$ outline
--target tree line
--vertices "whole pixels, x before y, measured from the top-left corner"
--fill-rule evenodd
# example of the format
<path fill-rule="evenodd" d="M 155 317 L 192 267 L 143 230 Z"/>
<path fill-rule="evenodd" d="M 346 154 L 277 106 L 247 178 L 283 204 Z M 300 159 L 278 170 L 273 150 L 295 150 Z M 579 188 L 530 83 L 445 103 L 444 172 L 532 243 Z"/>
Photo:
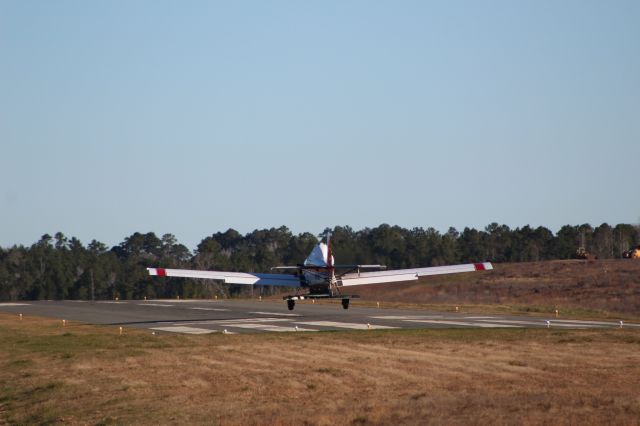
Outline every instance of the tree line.
<path fill-rule="evenodd" d="M 53 236 L 46 234 L 30 247 L 18 246 L 0 249 L 0 300 L 77 299 L 86 300 L 155 298 L 233 296 L 255 290 L 234 286 L 224 286 L 214 282 L 201 280 L 149 277 L 145 267 L 208 269 L 265 272 L 275 265 L 295 265 L 302 262 L 317 242 L 316 235 L 307 232 L 296 235 L 284 227 L 258 230 L 243 235 L 232 229 L 203 238 L 193 253 L 170 233 L 159 237 L 152 233 L 134 233 L 118 245 L 110 248 L 95 239 L 85 246 L 76 237 L 68 238 L 59 231 Z M 623 252 L 640 244 L 640 227 L 627 224 L 619 224 L 613 227 L 605 223 L 594 228 L 588 224 L 564 226 L 555 234 L 547 228 L 526 226 L 514 229 L 493 222 L 482 230 L 466 228 L 461 232 L 452 227 L 444 234 L 432 228 L 404 228 L 385 224 L 356 231 L 347 226 L 330 229 L 334 256 L 340 264 L 383 264 L 391 268 L 403 268 L 486 261 L 499 262 L 522 262 L 574 258 L 579 247 L 603 259 L 620 258 Z M 256 291 L 269 292 L 274 290 L 265 288 Z"/>

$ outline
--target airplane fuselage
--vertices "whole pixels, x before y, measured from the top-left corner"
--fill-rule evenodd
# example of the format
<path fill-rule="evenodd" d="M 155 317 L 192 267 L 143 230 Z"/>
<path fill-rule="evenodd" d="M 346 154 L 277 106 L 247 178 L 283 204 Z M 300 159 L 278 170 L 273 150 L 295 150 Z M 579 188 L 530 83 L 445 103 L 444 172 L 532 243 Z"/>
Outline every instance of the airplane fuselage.
<path fill-rule="evenodd" d="M 301 287 L 307 288 L 310 294 L 331 294 L 331 287 L 333 272 L 332 270 L 316 268 L 306 268 L 302 270 L 300 279 Z"/>
<path fill-rule="evenodd" d="M 309 293 L 314 295 L 325 294 L 332 294 L 331 289 L 333 283 L 335 283 L 335 271 L 333 267 L 333 257 L 330 251 L 330 245 L 322 243 L 317 244 L 301 266 L 300 275 L 300 280 L 301 286 L 309 289 Z"/>

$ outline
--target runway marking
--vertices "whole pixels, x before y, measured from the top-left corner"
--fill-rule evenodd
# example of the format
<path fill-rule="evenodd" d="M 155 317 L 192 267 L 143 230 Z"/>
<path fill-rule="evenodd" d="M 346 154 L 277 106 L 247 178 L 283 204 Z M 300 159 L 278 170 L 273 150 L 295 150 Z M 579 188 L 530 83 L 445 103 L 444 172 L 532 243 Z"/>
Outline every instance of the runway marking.
<path fill-rule="evenodd" d="M 188 309 L 190 309 L 194 310 L 213 311 L 228 311 L 231 309 L 221 308 L 212 308 L 196 307 L 192 307 Z"/>
<path fill-rule="evenodd" d="M 427 323 L 437 325 L 451 325 L 469 327 L 496 328 L 522 328 L 518 325 L 513 325 L 503 324 L 491 322 L 485 322 L 483 323 L 467 321 L 468 322 L 461 321 L 439 320 L 404 320 L 405 322 L 422 323 Z"/>
<path fill-rule="evenodd" d="M 174 326 L 172 327 L 159 327 L 151 328 L 151 330 L 170 332 L 178 333 L 193 334 L 207 334 L 214 333 L 217 331 L 213 330 L 198 328 L 182 326 Z"/>
<path fill-rule="evenodd" d="M 174 305 L 167 304 L 151 303 L 140 303 L 142 304 L 138 304 L 138 306 L 148 306 L 165 307 L 173 307 Z"/>
<path fill-rule="evenodd" d="M 553 322 L 552 323 L 560 322 L 561 323 L 571 323 L 601 325 L 615 327 L 619 327 L 619 322 L 606 322 L 600 321 L 566 320 L 562 320 L 556 319 L 551 321 Z M 639 324 L 624 323 L 624 326 L 629 326 L 636 327 L 640 326 Z"/>
<path fill-rule="evenodd" d="M 303 315 L 298 314 L 284 313 L 264 312 L 248 312 L 251 314 L 268 315 L 272 315 L 290 317 L 299 317 Z"/>
<path fill-rule="evenodd" d="M 296 328 L 291 326 L 280 326 L 264 324 L 254 323 L 244 323 L 242 324 L 227 324 L 228 327 L 259 330 L 263 331 L 280 332 L 313 331 L 319 331 L 314 329 L 300 328 L 299 326 L 296 331 Z"/>
<path fill-rule="evenodd" d="M 532 325 L 542 327 L 546 327 L 547 325 L 546 320 L 535 321 L 513 320 L 493 320 L 502 323 L 512 324 L 527 325 Z M 561 323 L 551 320 L 550 323 L 551 327 L 556 327 L 579 328 L 602 328 L 602 326 L 593 325 L 589 324 L 567 324 Z M 485 320 L 479 320 L 482 321 L 487 321 Z"/>
<path fill-rule="evenodd" d="M 220 323 L 224 324 L 229 323 L 251 323 L 274 322 L 286 322 L 290 320 L 282 318 L 244 318 L 242 319 L 231 319 L 227 320 L 213 321 L 215 323 Z"/>
<path fill-rule="evenodd" d="M 287 322 L 291 320 L 283 318 L 243 318 L 241 319 L 215 320 L 199 321 L 189 322 L 189 324 L 194 325 L 224 325 L 250 323 L 280 322 Z M 178 323 L 172 323 L 175 324 L 183 324 L 183 321 Z"/>
<path fill-rule="evenodd" d="M 500 318 L 489 316 L 465 316 L 464 319 L 472 319 L 476 320 L 489 319 L 498 319 Z"/>
<path fill-rule="evenodd" d="M 328 321 L 321 321 L 299 322 L 296 321 L 297 324 L 309 325 L 313 326 L 334 327 L 340 328 L 357 329 L 365 330 L 368 329 L 395 329 L 399 327 L 397 327 L 374 325 L 367 326 L 367 324 L 359 323 L 348 323 Z"/>
<path fill-rule="evenodd" d="M 104 304 L 127 304 L 127 302 L 119 301 L 99 301 L 95 303 Z"/>
<path fill-rule="evenodd" d="M 423 319 L 436 319 L 443 318 L 443 315 L 419 315 L 397 316 L 393 316 L 389 315 L 391 316 L 370 316 L 369 318 L 375 319 L 398 320 L 402 320 Z"/>
<path fill-rule="evenodd" d="M 640 324 L 630 323 L 623 322 L 624 326 L 625 327 L 629 326 L 632 327 L 640 327 Z M 619 323 L 613 323 L 612 326 L 619 327 Z"/>
<path fill-rule="evenodd" d="M 212 300 L 202 299 L 149 299 L 149 301 L 154 302 L 161 302 L 168 303 L 166 302 L 177 303 L 209 303 L 207 302 L 216 303 Z"/>
<path fill-rule="evenodd" d="M 0 307 L 5 307 L 22 306 L 29 306 L 32 304 L 24 303 L 10 303 L 6 302 L 8 303 L 0 303 Z"/>

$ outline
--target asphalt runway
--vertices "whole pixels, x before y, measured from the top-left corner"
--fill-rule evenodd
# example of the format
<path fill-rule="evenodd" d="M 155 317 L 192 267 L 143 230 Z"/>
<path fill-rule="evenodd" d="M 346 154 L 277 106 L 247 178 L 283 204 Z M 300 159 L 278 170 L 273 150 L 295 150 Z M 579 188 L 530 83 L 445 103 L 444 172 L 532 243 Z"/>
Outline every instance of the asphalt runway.
<path fill-rule="evenodd" d="M 332 330 L 401 329 L 434 328 L 539 328 L 572 329 L 605 328 L 631 328 L 640 329 L 640 324 L 612 321 L 586 321 L 549 317 L 527 317 L 437 312 L 419 310 L 360 307 L 355 303 L 347 310 L 342 309 L 339 300 L 334 304 L 297 303 L 294 311 L 289 311 L 284 302 L 276 301 L 240 300 L 153 300 L 146 301 L 33 301 L 0 303 L 0 311 L 9 313 L 61 319 L 95 324 L 149 329 L 158 332 L 173 332 L 186 334 L 280 332 L 308 332 Z"/>

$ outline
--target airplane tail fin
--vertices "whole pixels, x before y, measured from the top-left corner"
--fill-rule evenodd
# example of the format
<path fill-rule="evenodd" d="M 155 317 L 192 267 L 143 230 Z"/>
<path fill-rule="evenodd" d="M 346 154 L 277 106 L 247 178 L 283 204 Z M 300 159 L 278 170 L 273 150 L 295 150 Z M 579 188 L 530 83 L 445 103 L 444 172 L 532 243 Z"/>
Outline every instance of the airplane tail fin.
<path fill-rule="evenodd" d="M 331 237 L 331 232 L 327 230 L 327 265 L 329 268 L 333 268 L 333 261 L 331 243 L 330 241 Z"/>

